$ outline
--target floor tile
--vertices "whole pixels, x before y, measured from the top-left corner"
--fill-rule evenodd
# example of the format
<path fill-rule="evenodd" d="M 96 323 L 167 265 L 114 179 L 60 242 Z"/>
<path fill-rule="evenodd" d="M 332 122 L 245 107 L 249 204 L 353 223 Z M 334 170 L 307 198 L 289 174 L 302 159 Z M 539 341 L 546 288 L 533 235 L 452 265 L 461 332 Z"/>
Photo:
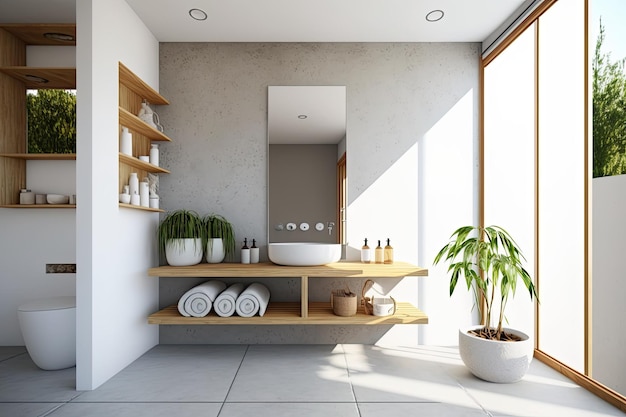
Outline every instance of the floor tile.
<path fill-rule="evenodd" d="M 355 402 L 348 376 L 345 359 L 341 346 L 333 345 L 253 345 L 250 346 L 228 396 L 226 402 Z"/>
<path fill-rule="evenodd" d="M 392 403 L 409 402 L 444 403 L 470 410 L 480 410 L 480 406 L 468 395 L 463 388 L 454 378 L 449 375 L 449 369 L 455 369 L 464 367 L 456 357 L 444 349 L 437 351 L 414 348 L 385 348 L 376 346 L 358 345 L 344 345 L 352 384 L 358 402 L 388 402 Z"/>
<path fill-rule="evenodd" d="M 27 354 L 27 349 L 23 346 L 0 346 L 0 362 L 11 358 L 21 354 Z"/>
<path fill-rule="evenodd" d="M 428 403 L 424 402 L 414 403 L 364 403 L 360 402 L 358 406 L 360 413 L 360 417 L 406 416 L 450 417 L 491 417 L 487 412 L 481 409 L 467 408 L 456 405 L 441 403 Z"/>
<path fill-rule="evenodd" d="M 47 416 L 50 412 L 63 405 L 65 403 L 47 403 L 34 402 L 30 403 L 0 403 L 0 416 L 5 417 L 34 417 Z"/>
<path fill-rule="evenodd" d="M 158 417 L 196 417 L 200 416 L 205 417 L 217 417 L 222 403 L 164 403 L 154 402 L 152 403 L 69 403 L 64 405 L 45 417 Z"/>
<path fill-rule="evenodd" d="M 95 390 L 86 392 L 76 399 L 77 402 L 219 402 L 224 400 L 246 350 L 246 346 L 210 345 L 158 345 L 138 359 L 110 380 L 106 382 Z"/>
<path fill-rule="evenodd" d="M 22 354 L 0 362 L 0 402 L 66 402 L 80 394 L 76 390 L 75 367 L 62 370 L 50 371 L 43 371 L 35 365 L 27 354 Z"/>
<path fill-rule="evenodd" d="M 510 384 L 496 384 L 480 380 L 467 371 L 458 373 L 457 378 L 471 396 L 495 417 L 510 416 L 524 417 L 541 416 L 591 417 L 608 416 L 624 416 L 624 413 L 587 391 L 556 371 L 534 359 L 528 372 L 521 381 Z"/>
<path fill-rule="evenodd" d="M 219 417 L 241 417 L 260 416 L 283 417 L 359 417 L 359 413 L 355 403 L 225 403 Z"/>

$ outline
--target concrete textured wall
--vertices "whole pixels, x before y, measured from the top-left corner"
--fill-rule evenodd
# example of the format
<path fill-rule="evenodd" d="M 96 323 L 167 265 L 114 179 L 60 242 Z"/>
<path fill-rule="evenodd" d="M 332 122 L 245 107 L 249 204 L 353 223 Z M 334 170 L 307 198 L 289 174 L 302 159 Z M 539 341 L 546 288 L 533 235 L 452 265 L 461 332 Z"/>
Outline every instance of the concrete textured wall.
<path fill-rule="evenodd" d="M 262 260 L 267 258 L 267 87 L 271 85 L 345 85 L 347 89 L 347 140 L 349 256 L 356 256 L 365 236 L 373 240 L 391 238 L 396 250 L 396 258 L 429 267 L 436 247 L 441 246 L 457 225 L 475 220 L 478 114 L 477 105 L 479 45 L 455 43 L 422 44 L 404 43 L 161 43 L 160 48 L 160 91 L 171 103 L 156 109 L 172 142 L 161 144 L 161 164 L 172 171 L 160 178 L 161 207 L 167 210 L 186 208 L 205 214 L 213 212 L 226 216 L 233 224 L 237 238 L 258 239 Z M 334 326 L 160 326 L 160 343 L 374 343 L 388 341 L 410 345 L 418 343 L 417 325 L 388 327 Z M 424 332 L 443 332 L 441 337 L 429 337 L 429 343 L 455 343 L 458 321 L 445 318 L 460 308 L 469 317 L 472 303 L 459 307 L 449 304 L 446 279 L 437 271 L 420 284 L 416 278 L 384 281 L 382 287 L 400 300 L 418 304 L 418 284 L 433 294 L 420 294 L 428 300 L 430 321 L 454 324 L 425 328 Z M 175 302 L 185 290 L 203 280 L 160 278 L 160 306 Z M 298 279 L 265 279 L 274 300 L 297 300 L 299 296 Z M 331 288 L 343 288 L 346 280 L 323 279 L 310 281 L 311 300 L 327 299 Z M 442 189 L 460 188 L 466 197 L 451 205 Z M 348 283 L 353 290 L 360 291 L 361 281 Z M 419 233 L 419 224 L 426 225 L 430 234 Z"/>

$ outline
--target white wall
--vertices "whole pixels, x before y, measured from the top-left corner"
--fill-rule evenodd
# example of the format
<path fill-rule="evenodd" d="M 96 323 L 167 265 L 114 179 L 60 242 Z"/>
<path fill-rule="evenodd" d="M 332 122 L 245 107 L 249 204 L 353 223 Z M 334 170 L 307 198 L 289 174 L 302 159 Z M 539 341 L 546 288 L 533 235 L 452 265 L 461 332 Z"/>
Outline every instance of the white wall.
<path fill-rule="evenodd" d="M 174 142 L 161 145 L 163 164 L 173 173 L 161 178 L 162 206 L 167 209 L 188 208 L 202 213 L 215 212 L 225 215 L 234 225 L 237 239 L 256 237 L 262 246 L 262 255 L 266 257 L 266 169 L 267 87 L 271 85 L 345 85 L 347 89 L 347 115 L 348 223 L 349 257 L 356 259 L 365 236 L 373 243 L 390 237 L 396 258 L 430 268 L 435 254 L 458 225 L 476 222 L 476 190 L 478 118 L 477 100 L 479 44 L 360 44 L 166 43 L 161 45 L 161 91 L 173 104 L 158 109 L 162 122 Z M 315 330 L 298 326 L 273 326 L 246 329 L 234 326 L 161 326 L 161 343 L 321 343 L 344 342 L 417 344 L 419 328 L 423 341 L 434 344 L 457 344 L 457 324 L 471 321 L 471 301 L 466 293 L 449 300 L 445 268 L 436 268 L 425 278 L 408 278 L 400 282 L 387 280 L 385 286 L 399 300 L 415 303 L 429 315 L 431 324 L 362 329 L 358 326 L 316 326 Z M 160 306 L 173 303 L 194 280 L 161 279 Z M 327 299 L 330 287 L 343 288 L 343 280 L 314 280 L 310 283 L 312 296 Z M 283 300 L 298 296 L 289 283 L 269 282 L 273 295 Z"/>
<path fill-rule="evenodd" d="M 621 175 L 593 179 L 592 205 L 593 209 L 592 226 L 593 233 L 592 240 L 593 276 L 592 324 L 593 332 L 592 347 L 593 378 L 620 393 L 626 392 L 626 376 L 623 371 L 626 367 L 626 357 L 623 350 L 626 345 L 626 323 L 623 319 L 624 311 L 623 297 L 626 292 L 626 275 L 623 262 L 626 237 L 626 175 Z"/>
<path fill-rule="evenodd" d="M 122 62 L 158 91 L 158 43 L 124 0 L 86 0 L 77 2 L 77 88 L 78 92 L 77 183 L 77 361 L 77 390 L 87 390 L 96 388 L 157 343 L 157 329 L 147 324 L 147 315 L 156 310 L 158 293 L 158 281 L 147 276 L 147 269 L 157 263 L 155 240 L 158 214 L 119 208 L 117 203 L 118 187 L 118 60 Z"/>

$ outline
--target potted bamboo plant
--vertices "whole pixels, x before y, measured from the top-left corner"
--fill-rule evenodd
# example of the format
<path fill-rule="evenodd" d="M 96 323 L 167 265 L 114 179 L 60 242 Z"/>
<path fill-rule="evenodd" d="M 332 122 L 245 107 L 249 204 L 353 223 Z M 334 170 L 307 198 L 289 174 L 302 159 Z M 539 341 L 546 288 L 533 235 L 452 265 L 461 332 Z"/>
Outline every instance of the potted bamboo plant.
<path fill-rule="evenodd" d="M 201 217 L 196 212 L 182 209 L 167 213 L 159 225 L 158 232 L 158 239 L 160 252 L 165 255 L 168 264 L 172 266 L 185 266 L 197 264 L 201 262 L 203 253 L 204 231 L 204 224 Z"/>
<path fill-rule="evenodd" d="M 481 227 L 465 226 L 458 229 L 451 235 L 450 242 L 441 249 L 434 259 L 434 264 L 444 261 L 449 264 L 450 283 L 449 290 L 451 296 L 460 278 L 464 278 L 467 288 L 473 291 L 475 302 L 481 312 L 481 323 L 477 326 L 459 331 L 459 350 L 462 360 L 474 375 L 487 381 L 507 383 L 517 381 L 524 376 L 532 359 L 534 347 L 528 335 L 517 330 L 503 327 L 507 302 L 515 293 L 520 279 L 532 299 L 537 297 L 536 290 L 529 274 L 523 266 L 525 259 L 517 244 L 506 230 L 498 226 Z"/>
<path fill-rule="evenodd" d="M 210 214 L 203 219 L 206 236 L 206 259 L 208 263 L 219 263 L 223 261 L 225 257 L 231 259 L 235 251 L 235 237 L 232 225 L 227 219 L 220 215 L 214 214 Z"/>

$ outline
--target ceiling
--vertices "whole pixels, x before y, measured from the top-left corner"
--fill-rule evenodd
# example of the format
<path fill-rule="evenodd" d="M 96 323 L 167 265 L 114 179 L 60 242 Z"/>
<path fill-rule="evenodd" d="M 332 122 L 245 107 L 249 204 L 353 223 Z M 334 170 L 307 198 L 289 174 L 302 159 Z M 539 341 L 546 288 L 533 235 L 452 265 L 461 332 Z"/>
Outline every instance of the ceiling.
<path fill-rule="evenodd" d="M 529 0 L 302 0 L 126 0 L 160 42 L 482 42 L 521 6 Z M 0 0 L 0 23 L 71 23 L 76 21 L 75 0 Z M 194 8 L 201 9 L 208 15 L 205 21 L 195 21 L 189 15 L 189 10 Z M 444 17 L 436 22 L 428 22 L 425 15 L 434 10 L 444 11 Z"/>

